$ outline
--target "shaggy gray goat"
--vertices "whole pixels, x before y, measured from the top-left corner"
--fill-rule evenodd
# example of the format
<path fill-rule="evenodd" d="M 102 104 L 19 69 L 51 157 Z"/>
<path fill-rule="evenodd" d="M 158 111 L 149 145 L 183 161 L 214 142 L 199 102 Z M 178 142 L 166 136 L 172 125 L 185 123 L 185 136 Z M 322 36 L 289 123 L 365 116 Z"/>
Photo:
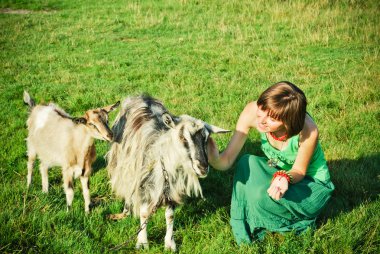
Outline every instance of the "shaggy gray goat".
<path fill-rule="evenodd" d="M 147 221 L 150 216 L 159 206 L 167 206 L 165 214 L 167 227 L 165 239 L 165 248 L 175 251 L 176 245 L 173 236 L 174 210 L 176 204 L 180 204 L 183 197 L 187 195 L 203 196 L 198 177 L 206 177 L 208 173 L 208 161 L 206 147 L 208 138 L 211 133 L 220 133 L 228 131 L 208 124 L 198 119 L 185 115 L 178 117 L 171 115 L 161 102 L 148 96 L 140 96 L 125 99 L 113 126 L 114 140 L 107 155 L 108 169 L 112 188 L 116 195 L 124 199 L 125 203 L 123 215 L 127 215 L 131 212 L 136 216 L 140 217 L 141 230 L 138 234 L 136 248 L 148 248 L 147 231 Z"/>
<path fill-rule="evenodd" d="M 90 204 L 89 179 L 92 170 L 91 165 L 95 159 L 96 155 L 94 143 L 94 138 L 109 141 L 113 140 L 113 135 L 108 125 L 108 113 L 116 108 L 119 104 L 119 102 L 113 105 L 98 109 L 88 110 L 83 117 L 77 118 L 72 117 L 53 103 L 46 105 L 35 105 L 34 101 L 26 91 L 24 93 L 24 102 L 29 106 L 31 111 L 27 123 L 29 132 L 27 139 L 28 165 L 27 186 L 31 185 L 34 161 L 38 155 L 40 162 L 40 169 L 42 181 L 42 191 L 48 193 L 48 168 L 54 166 L 62 166 L 63 186 L 66 194 L 67 208 L 70 208 L 74 197 L 73 184 L 73 177 L 80 177 L 85 205 L 85 212 L 88 213 Z"/>

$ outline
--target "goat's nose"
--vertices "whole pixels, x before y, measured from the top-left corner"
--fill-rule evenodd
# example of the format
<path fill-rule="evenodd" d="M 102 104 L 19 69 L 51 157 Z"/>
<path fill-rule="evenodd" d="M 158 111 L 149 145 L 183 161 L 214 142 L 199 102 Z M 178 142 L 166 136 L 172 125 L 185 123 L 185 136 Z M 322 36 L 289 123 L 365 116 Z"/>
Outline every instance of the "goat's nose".
<path fill-rule="evenodd" d="M 207 165 L 204 169 L 203 171 L 206 176 L 209 172 L 209 166 Z"/>
<path fill-rule="evenodd" d="M 206 161 L 198 161 L 197 164 L 198 168 L 202 169 L 202 170 L 208 167 L 208 162 Z"/>
<path fill-rule="evenodd" d="M 201 174 L 203 175 L 207 175 L 208 173 L 209 167 L 208 169 L 208 164 L 209 163 L 205 162 L 198 161 L 197 165 Z"/>
<path fill-rule="evenodd" d="M 199 173 L 198 177 L 203 178 L 207 176 L 209 171 L 209 170 L 208 166 L 204 168 L 200 168 L 200 175 Z"/>

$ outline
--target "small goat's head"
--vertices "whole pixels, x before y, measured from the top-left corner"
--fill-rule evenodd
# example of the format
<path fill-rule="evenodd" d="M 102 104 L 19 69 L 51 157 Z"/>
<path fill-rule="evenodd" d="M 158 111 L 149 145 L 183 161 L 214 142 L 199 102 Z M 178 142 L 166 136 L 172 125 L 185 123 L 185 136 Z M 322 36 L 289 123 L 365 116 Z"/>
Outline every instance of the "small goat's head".
<path fill-rule="evenodd" d="M 178 135 L 178 139 L 182 147 L 186 152 L 191 162 L 191 166 L 198 177 L 203 178 L 207 176 L 209 168 L 208 166 L 207 145 L 207 141 L 209 137 L 212 133 L 224 133 L 229 131 L 206 123 L 200 120 L 187 115 L 183 115 L 179 117 L 173 117 L 166 113 L 162 115 L 163 119 L 163 123 L 169 127 L 176 129 L 175 135 Z"/>
<path fill-rule="evenodd" d="M 109 141 L 113 141 L 113 134 L 108 125 L 108 114 L 119 106 L 120 102 L 115 103 L 115 104 L 101 108 L 94 109 L 86 111 L 84 117 L 76 118 L 72 120 L 78 124 L 83 124 L 87 126 L 90 130 L 92 136 L 97 139 Z"/>

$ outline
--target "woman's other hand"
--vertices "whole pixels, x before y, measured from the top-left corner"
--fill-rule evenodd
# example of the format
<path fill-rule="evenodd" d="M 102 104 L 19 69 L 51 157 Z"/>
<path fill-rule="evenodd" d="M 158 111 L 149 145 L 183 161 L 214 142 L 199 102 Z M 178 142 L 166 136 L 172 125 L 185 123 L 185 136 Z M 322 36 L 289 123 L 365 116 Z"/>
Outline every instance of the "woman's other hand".
<path fill-rule="evenodd" d="M 286 178 L 282 176 L 277 176 L 272 182 L 270 186 L 267 191 L 270 197 L 271 197 L 276 200 L 278 200 L 283 197 L 283 196 L 288 189 L 288 182 Z"/>

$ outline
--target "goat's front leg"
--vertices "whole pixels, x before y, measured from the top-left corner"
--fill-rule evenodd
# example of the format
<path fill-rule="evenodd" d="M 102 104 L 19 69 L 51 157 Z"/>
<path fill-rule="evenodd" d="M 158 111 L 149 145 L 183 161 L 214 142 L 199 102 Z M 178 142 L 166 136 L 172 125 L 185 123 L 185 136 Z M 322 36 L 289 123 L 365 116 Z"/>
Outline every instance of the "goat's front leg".
<path fill-rule="evenodd" d="M 137 240 L 136 249 L 145 248 L 143 249 L 148 249 L 149 247 L 147 236 L 147 227 L 148 219 L 150 215 L 149 207 L 148 204 L 142 204 L 140 208 L 140 231 L 138 234 Z"/>
<path fill-rule="evenodd" d="M 81 176 L 80 179 L 82 187 L 83 196 L 85 204 L 85 212 L 88 213 L 89 213 L 90 209 L 90 203 L 91 203 L 89 187 L 89 177 L 85 176 Z"/>
<path fill-rule="evenodd" d="M 82 187 L 82 191 L 85 204 L 85 213 L 89 214 L 91 201 L 90 195 L 89 184 L 89 179 L 91 175 L 92 169 L 92 162 L 93 162 L 96 155 L 95 149 L 95 145 L 92 145 L 87 153 L 85 160 L 84 167 L 83 171 L 82 169 L 82 174 L 80 178 L 81 183 Z"/>
<path fill-rule="evenodd" d="M 173 235 L 174 217 L 175 204 L 169 204 L 166 209 L 165 214 L 166 222 L 166 226 L 165 245 L 165 249 L 171 249 L 174 253 L 176 250 L 176 246 Z"/>

